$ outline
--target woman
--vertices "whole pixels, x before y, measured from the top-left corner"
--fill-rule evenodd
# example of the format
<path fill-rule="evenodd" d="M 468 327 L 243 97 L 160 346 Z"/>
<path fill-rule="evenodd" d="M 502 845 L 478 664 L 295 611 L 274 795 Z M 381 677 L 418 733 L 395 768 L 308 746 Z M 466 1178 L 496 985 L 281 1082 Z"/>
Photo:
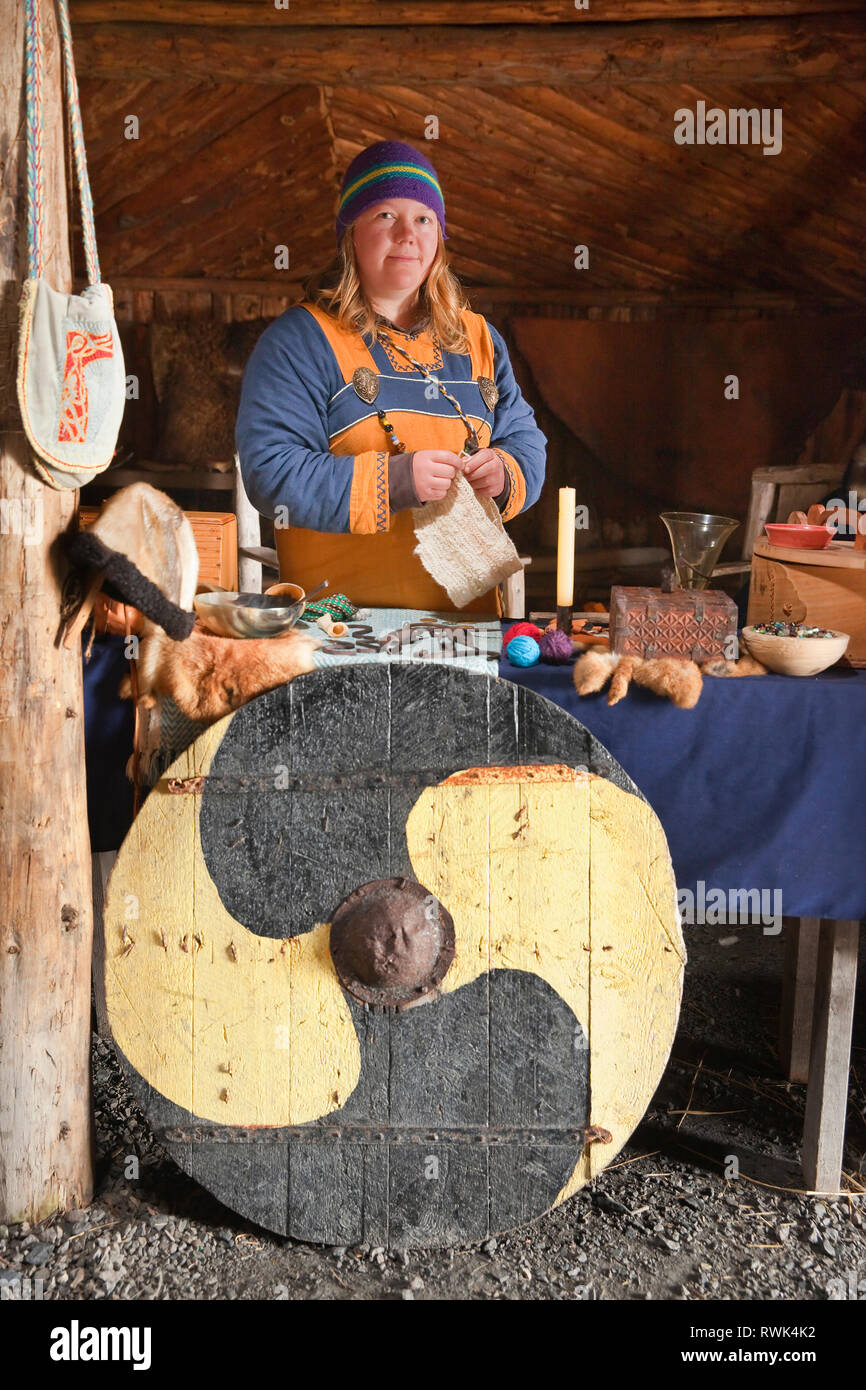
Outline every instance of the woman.
<path fill-rule="evenodd" d="M 504 341 L 482 316 L 470 311 L 446 259 L 444 202 L 434 167 L 423 153 L 401 142 L 378 142 L 355 157 L 344 178 L 337 212 L 337 259 L 325 274 L 305 286 L 306 298 L 272 323 L 257 342 L 245 373 L 235 436 L 246 490 L 257 510 L 274 519 L 281 577 L 308 588 L 327 578 L 331 593 L 344 592 L 357 604 L 454 611 L 445 590 L 430 577 L 416 556 L 412 509 L 445 496 L 459 468 L 479 496 L 493 497 L 506 521 L 536 502 L 543 483 L 546 441 L 515 381 Z M 500 612 L 496 589 L 468 604 L 468 611 Z"/>

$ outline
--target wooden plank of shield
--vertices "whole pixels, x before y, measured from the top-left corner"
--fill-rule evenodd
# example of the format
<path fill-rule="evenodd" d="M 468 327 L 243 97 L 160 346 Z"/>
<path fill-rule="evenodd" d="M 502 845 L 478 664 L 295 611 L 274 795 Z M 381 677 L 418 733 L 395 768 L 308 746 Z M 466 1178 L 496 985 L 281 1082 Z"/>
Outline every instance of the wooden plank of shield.
<path fill-rule="evenodd" d="M 118 856 L 106 904 L 106 1002 L 113 1035 L 138 1099 L 177 1162 L 226 1204 L 273 1230 L 332 1245 L 364 1241 L 399 1248 L 472 1242 L 539 1216 L 583 1185 L 619 1151 L 647 1106 L 669 1054 L 678 1013 L 684 957 L 670 857 L 660 825 L 641 794 L 603 747 L 572 716 L 524 687 L 450 667 L 397 662 L 320 669 L 252 702 L 205 733 L 154 788 Z M 400 1010 L 364 1004 L 344 987 L 330 952 L 331 923 L 344 900 L 363 884 L 388 879 L 401 912 L 401 879 L 421 885 L 453 922 L 455 956 L 429 999 Z M 123 939 L 123 908 L 132 895 L 142 921 L 132 951 Z"/>

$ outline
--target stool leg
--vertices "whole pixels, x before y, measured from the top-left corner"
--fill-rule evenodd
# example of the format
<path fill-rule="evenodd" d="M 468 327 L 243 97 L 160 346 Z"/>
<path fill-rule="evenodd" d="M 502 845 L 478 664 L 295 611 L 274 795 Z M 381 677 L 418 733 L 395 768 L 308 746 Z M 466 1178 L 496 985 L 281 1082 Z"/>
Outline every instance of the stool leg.
<path fill-rule="evenodd" d="M 785 927 L 785 953 L 780 1021 L 780 1058 L 783 1071 L 791 1081 L 808 1082 L 820 923 L 820 919 L 795 918 L 787 921 Z"/>
<path fill-rule="evenodd" d="M 859 923 L 848 921 L 822 921 L 820 932 L 812 1039 L 802 1153 L 803 1174 L 808 1189 L 835 1194 L 840 1189 L 847 1102 L 859 931 Z"/>

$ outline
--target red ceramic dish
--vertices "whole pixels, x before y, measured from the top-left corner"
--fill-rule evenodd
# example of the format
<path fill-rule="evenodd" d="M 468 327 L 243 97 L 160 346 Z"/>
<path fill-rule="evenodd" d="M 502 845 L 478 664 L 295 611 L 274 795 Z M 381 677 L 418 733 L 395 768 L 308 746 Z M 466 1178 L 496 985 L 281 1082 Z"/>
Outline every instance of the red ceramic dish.
<path fill-rule="evenodd" d="M 774 545 L 808 549 L 821 549 L 827 546 L 835 533 L 828 526 L 818 525 L 784 524 L 778 523 L 774 524 L 766 523 L 765 528 L 769 542 Z"/>

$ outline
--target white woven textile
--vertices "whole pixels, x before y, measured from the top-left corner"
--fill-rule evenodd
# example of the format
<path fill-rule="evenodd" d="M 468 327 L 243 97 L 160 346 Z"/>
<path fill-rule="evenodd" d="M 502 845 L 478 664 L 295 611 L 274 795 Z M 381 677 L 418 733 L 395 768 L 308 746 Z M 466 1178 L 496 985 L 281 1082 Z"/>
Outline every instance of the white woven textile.
<path fill-rule="evenodd" d="M 418 543 L 414 551 L 431 577 L 445 589 L 451 601 L 459 609 L 473 599 L 488 592 L 510 575 L 522 570 L 521 560 L 513 543 L 505 531 L 497 505 L 492 498 L 478 496 L 462 472 L 457 472 L 445 498 L 413 509 L 414 528 Z"/>

